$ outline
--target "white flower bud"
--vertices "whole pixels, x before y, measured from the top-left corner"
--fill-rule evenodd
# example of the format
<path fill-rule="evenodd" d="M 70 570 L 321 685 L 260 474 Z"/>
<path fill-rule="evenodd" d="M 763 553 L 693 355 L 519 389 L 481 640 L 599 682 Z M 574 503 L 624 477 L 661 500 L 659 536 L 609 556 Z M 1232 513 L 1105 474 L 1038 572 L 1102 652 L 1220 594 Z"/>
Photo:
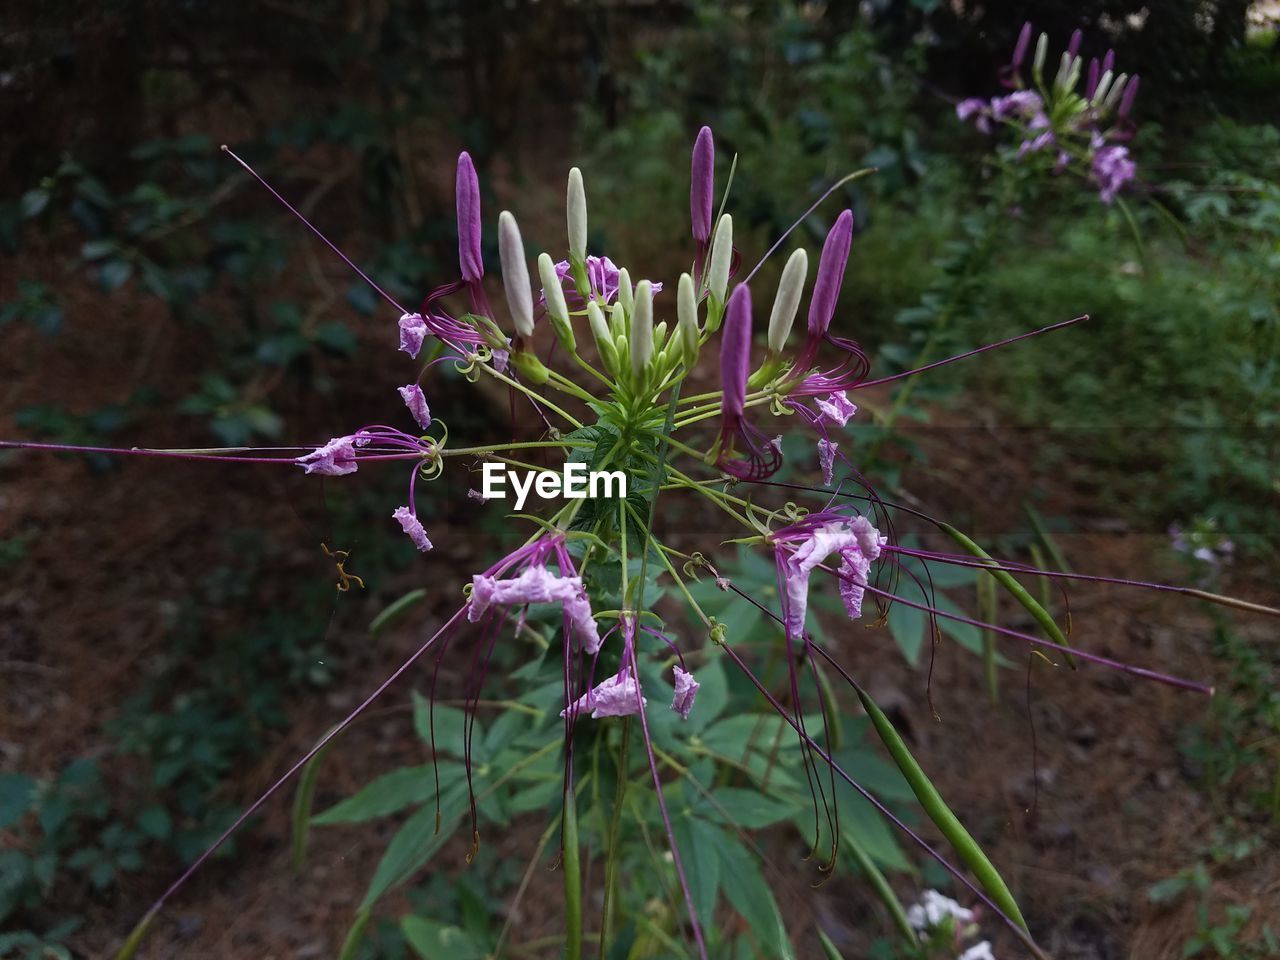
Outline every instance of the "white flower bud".
<path fill-rule="evenodd" d="M 576 347 L 576 342 L 573 332 L 566 301 L 561 283 L 550 255 L 544 252 L 538 257 L 538 270 L 549 319 L 561 343 L 572 353 Z"/>
<path fill-rule="evenodd" d="M 637 380 L 642 379 L 652 356 L 654 347 L 653 340 L 653 296 L 652 287 L 649 281 L 643 279 L 637 286 L 635 292 L 634 309 L 631 315 L 630 334 L 630 353 L 632 374 Z"/>
<path fill-rule="evenodd" d="M 1047 33 L 1042 33 L 1038 39 L 1033 61 L 1033 72 L 1036 77 L 1041 76 L 1044 65 L 1046 59 L 1049 39 Z"/>
<path fill-rule="evenodd" d="M 795 318 L 803 291 L 807 272 L 807 252 L 802 248 L 798 248 L 790 256 L 783 270 L 773 305 L 768 327 L 768 345 L 771 353 L 780 354 L 784 348 Z"/>
<path fill-rule="evenodd" d="M 733 249 L 733 232 L 731 215 L 725 214 L 721 217 L 716 229 L 712 248 L 708 273 L 708 290 L 718 304 L 724 304 Z"/>
<path fill-rule="evenodd" d="M 524 338 L 532 336 L 534 328 L 532 295 L 529 275 L 521 235 L 514 216 L 508 211 L 502 211 L 499 218 L 499 250 L 504 288 L 508 304 L 517 333 Z"/>
<path fill-rule="evenodd" d="M 1106 71 L 1100 79 L 1093 96 L 1091 104 L 1096 107 L 1104 101 L 1114 79 L 1112 71 Z"/>
<path fill-rule="evenodd" d="M 1103 113 L 1109 113 L 1115 108 L 1123 95 L 1124 90 L 1128 82 L 1128 77 L 1126 73 L 1122 73 L 1117 76 L 1100 108 Z"/>
<path fill-rule="evenodd" d="M 582 175 L 579 168 L 573 167 L 569 172 L 567 192 L 567 216 L 569 249 L 571 257 L 579 261 L 585 261 L 587 241 L 587 207 Z"/>
<path fill-rule="evenodd" d="M 621 268 L 618 273 L 618 284 L 617 301 L 629 315 L 633 311 L 634 301 L 633 288 L 627 268 Z"/>
<path fill-rule="evenodd" d="M 603 313 L 595 301 L 589 301 L 586 309 L 589 324 L 599 352 L 606 369 L 612 373 L 616 373 L 617 357 L 613 342 L 613 337 Z"/>
<path fill-rule="evenodd" d="M 627 320 L 627 315 L 625 310 L 621 304 L 615 303 L 610 310 L 609 317 L 609 325 L 611 333 L 615 341 L 619 338 L 625 336 Z"/>
<path fill-rule="evenodd" d="M 697 303 L 693 279 L 688 273 L 683 273 L 679 280 L 677 295 L 677 309 L 678 319 L 677 334 L 683 356 L 691 367 L 696 360 L 700 345 L 700 333 L 698 325 Z"/>
<path fill-rule="evenodd" d="M 655 325 L 653 335 L 653 348 L 655 352 L 660 352 L 665 344 L 667 335 L 668 325 L 666 321 L 662 321 Z"/>

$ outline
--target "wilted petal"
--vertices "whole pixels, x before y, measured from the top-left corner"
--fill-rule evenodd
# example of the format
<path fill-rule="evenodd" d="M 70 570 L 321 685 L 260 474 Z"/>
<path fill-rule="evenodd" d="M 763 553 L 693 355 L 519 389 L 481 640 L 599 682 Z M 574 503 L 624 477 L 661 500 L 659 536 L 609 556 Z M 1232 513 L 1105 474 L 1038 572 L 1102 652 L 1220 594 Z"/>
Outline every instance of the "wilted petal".
<path fill-rule="evenodd" d="M 593 701 L 592 718 L 599 719 L 605 717 L 619 717 L 637 714 L 646 702 L 640 694 L 638 682 L 632 675 L 613 677 L 597 686 L 593 691 Z"/>
<path fill-rule="evenodd" d="M 824 438 L 818 440 L 818 452 L 820 465 L 823 473 L 824 484 L 830 485 L 833 480 L 835 454 L 837 450 L 837 444 Z"/>
<path fill-rule="evenodd" d="M 850 418 L 857 413 L 857 406 L 847 399 L 847 391 L 840 391 L 830 394 L 826 400 L 817 399 L 816 403 L 822 415 L 839 426 L 845 426 Z"/>
<path fill-rule="evenodd" d="M 296 462 L 303 467 L 306 474 L 316 474 L 328 476 L 341 476 L 356 472 L 357 466 L 353 437 L 347 436 L 332 439 L 327 443 L 309 454 L 296 458 Z"/>
<path fill-rule="evenodd" d="M 693 677 L 692 673 L 686 671 L 677 664 L 674 668 L 674 697 L 671 705 L 671 709 L 687 720 L 694 704 L 695 697 L 700 685 Z"/>
<path fill-rule="evenodd" d="M 424 393 L 417 384 L 411 384 L 398 388 L 398 391 L 415 420 L 423 430 L 427 429 L 430 425 L 432 420 Z"/>
<path fill-rule="evenodd" d="M 431 550 L 433 546 L 426 533 L 424 527 L 408 506 L 403 506 L 396 509 L 393 513 L 393 518 L 399 522 L 405 534 L 409 536 L 419 551 L 425 552 Z"/>
<path fill-rule="evenodd" d="M 428 327 L 420 314 L 405 314 L 399 319 L 400 344 L 399 349 L 414 358 L 418 356 L 428 331 Z"/>

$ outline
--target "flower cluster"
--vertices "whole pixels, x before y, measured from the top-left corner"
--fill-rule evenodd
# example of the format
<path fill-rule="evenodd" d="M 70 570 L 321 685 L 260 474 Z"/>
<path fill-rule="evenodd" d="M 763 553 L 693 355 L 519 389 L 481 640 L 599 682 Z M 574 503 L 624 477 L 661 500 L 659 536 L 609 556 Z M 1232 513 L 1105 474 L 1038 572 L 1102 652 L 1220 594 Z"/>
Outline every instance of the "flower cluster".
<path fill-rule="evenodd" d="M 972 121 L 980 132 L 989 133 L 1002 126 L 1014 130 L 1019 143 L 1013 156 L 1023 162 L 1039 156 L 1049 157 L 1056 173 L 1072 170 L 1092 179 L 1104 204 L 1111 204 L 1122 189 L 1136 177 L 1136 166 L 1125 145 L 1134 132 L 1130 116 L 1140 85 L 1139 76 L 1116 72 L 1114 51 L 1108 50 L 1101 59 L 1091 58 L 1086 68 L 1080 51 L 1082 31 L 1074 31 L 1051 82 L 1046 83 L 1045 71 L 1049 40 L 1046 34 L 1039 35 L 1031 65 L 1029 86 L 1021 75 L 1033 35 L 1030 22 L 1021 29 L 1010 64 L 1002 72 L 1002 81 L 1014 91 L 991 99 L 969 98 L 957 103 L 956 114 L 963 121 Z"/>

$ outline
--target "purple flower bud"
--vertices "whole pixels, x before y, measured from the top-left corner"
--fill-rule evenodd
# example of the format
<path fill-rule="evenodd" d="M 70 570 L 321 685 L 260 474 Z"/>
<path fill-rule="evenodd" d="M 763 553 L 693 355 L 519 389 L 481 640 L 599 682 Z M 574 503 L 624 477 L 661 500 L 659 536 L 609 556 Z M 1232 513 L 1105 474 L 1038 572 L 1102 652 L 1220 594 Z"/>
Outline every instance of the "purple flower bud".
<path fill-rule="evenodd" d="M 710 238 L 712 226 L 714 183 L 714 142 L 711 129 L 704 125 L 698 133 L 693 150 L 690 199 L 693 237 L 698 244 L 705 245 Z"/>
<path fill-rule="evenodd" d="M 852 210 L 844 210 L 828 234 L 820 258 L 808 318 L 808 329 L 810 340 L 824 336 L 831 323 L 838 300 L 851 247 L 853 224 Z"/>
<path fill-rule="evenodd" d="M 1110 72 L 1114 70 L 1115 60 L 1115 53 L 1113 49 L 1108 49 L 1102 60 L 1101 69 L 1102 73 Z"/>
<path fill-rule="evenodd" d="M 419 551 L 425 552 L 431 550 L 433 546 L 426 533 L 422 524 L 409 508 L 405 506 L 400 506 L 393 513 L 393 518 L 399 522 L 405 534 L 409 536 Z"/>
<path fill-rule="evenodd" d="M 424 431 L 431 425 L 432 420 L 424 393 L 416 383 L 398 388 L 398 391 L 415 420 Z"/>
<path fill-rule="evenodd" d="M 738 283 L 730 296 L 725 315 L 721 346 L 721 376 L 723 395 L 723 408 L 727 418 L 739 419 L 743 414 L 750 359 L 752 312 L 750 291 L 745 283 Z"/>
<path fill-rule="evenodd" d="M 1096 91 L 1101 74 L 1099 61 L 1095 58 L 1091 58 L 1088 69 L 1085 98 L 1091 101 Z"/>
<path fill-rule="evenodd" d="M 463 279 L 469 282 L 479 281 L 484 274 L 481 246 L 480 195 L 478 180 L 472 160 L 467 152 L 463 151 L 458 157 L 455 188 L 459 251 L 459 263 Z"/>
<path fill-rule="evenodd" d="M 1015 73 L 1020 68 L 1025 59 L 1026 54 L 1028 50 L 1032 34 L 1032 24 L 1028 21 L 1023 25 L 1016 43 L 1010 66 Z"/>
<path fill-rule="evenodd" d="M 1073 61 L 1078 55 L 1083 37 L 1082 30 L 1076 29 L 1072 34 L 1067 49 L 1068 57 Z"/>
<path fill-rule="evenodd" d="M 1139 75 L 1135 74 L 1129 81 L 1122 96 L 1118 109 L 1118 116 L 1123 119 L 1128 117 L 1131 110 L 1139 88 Z"/>

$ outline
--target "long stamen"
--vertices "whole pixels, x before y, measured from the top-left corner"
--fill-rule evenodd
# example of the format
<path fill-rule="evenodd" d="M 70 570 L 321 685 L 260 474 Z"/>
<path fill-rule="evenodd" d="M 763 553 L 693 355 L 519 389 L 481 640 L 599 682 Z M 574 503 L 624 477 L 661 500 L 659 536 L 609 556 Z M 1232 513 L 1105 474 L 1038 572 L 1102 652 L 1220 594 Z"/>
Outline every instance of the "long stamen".
<path fill-rule="evenodd" d="M 955 362 L 1026 339 L 1064 328 L 1089 319 L 1087 314 L 1053 324 L 999 341 L 901 373 L 873 380 L 860 382 L 855 387 L 859 389 L 895 381 Z"/>
<path fill-rule="evenodd" d="M 409 312 L 387 293 L 274 188 L 248 164 L 224 144 L 220 148 L 234 160 L 260 183 L 334 253 L 340 258 L 376 292 L 403 315 Z"/>
<path fill-rule="evenodd" d="M 467 611 L 469 604 L 464 604 L 444 625 L 412 654 L 358 706 L 326 734 L 239 816 L 170 886 L 152 905 L 133 931 L 118 956 L 130 956 L 140 942 L 146 929 L 165 904 L 226 841 L 269 799 L 335 738 L 349 726 L 431 647 L 441 635 L 452 629 L 457 622 Z"/>

